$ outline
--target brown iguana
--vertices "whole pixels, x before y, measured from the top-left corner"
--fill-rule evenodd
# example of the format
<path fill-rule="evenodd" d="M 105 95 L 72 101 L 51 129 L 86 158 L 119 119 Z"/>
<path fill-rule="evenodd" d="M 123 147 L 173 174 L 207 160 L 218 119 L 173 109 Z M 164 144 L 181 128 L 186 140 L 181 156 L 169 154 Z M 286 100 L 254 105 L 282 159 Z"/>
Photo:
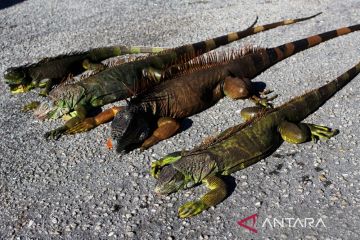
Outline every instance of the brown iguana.
<path fill-rule="evenodd" d="M 175 134 L 180 127 L 178 120 L 202 111 L 212 106 L 220 99 L 225 96 L 235 99 L 243 99 L 250 98 L 262 105 L 267 105 L 268 98 L 260 98 L 252 86 L 251 80 L 265 70 L 278 62 L 299 52 L 328 40 L 360 29 L 360 25 L 349 26 L 281 45 L 277 47 L 252 49 L 242 52 L 233 52 L 222 57 L 212 54 L 206 57 L 201 57 L 194 63 L 196 70 L 192 70 L 172 79 L 166 81 L 133 98 L 127 107 L 115 107 L 100 114 L 93 118 L 87 118 L 80 124 L 67 131 L 67 133 L 73 133 L 85 131 L 114 118 L 111 125 L 111 139 L 115 149 L 120 152 L 141 143 L 141 148 L 145 149 L 164 139 L 168 138 Z"/>
<path fill-rule="evenodd" d="M 5 84 L 8 84 L 12 93 L 22 93 L 38 87 L 46 89 L 40 92 L 40 95 L 47 95 L 53 85 L 58 84 L 64 79 L 70 75 L 75 75 L 79 74 L 85 70 L 95 70 L 100 71 L 107 67 L 100 62 L 109 58 L 126 54 L 145 53 L 156 53 L 167 49 L 168 48 L 152 47 L 132 47 L 119 45 L 117 46 L 103 47 L 91 49 L 83 52 L 76 52 L 43 59 L 36 63 L 23 65 L 18 67 L 12 67 L 7 69 L 4 73 Z M 41 81 L 46 79 L 48 81 Z"/>
<path fill-rule="evenodd" d="M 217 205 L 225 199 L 228 193 L 227 186 L 222 177 L 243 169 L 269 156 L 285 141 L 290 143 L 299 144 L 313 139 L 322 138 L 327 139 L 337 134 L 339 130 L 332 130 L 327 127 L 301 122 L 308 116 L 317 110 L 329 99 L 355 77 L 360 72 L 360 61 L 356 66 L 332 81 L 317 89 L 313 90 L 286 103 L 274 109 L 257 109 L 257 115 L 243 123 L 227 129 L 211 141 L 192 150 L 172 153 L 153 163 L 151 167 L 151 175 L 157 178 L 155 193 L 165 195 L 200 184 L 203 184 L 211 190 L 198 200 L 189 202 L 180 207 L 178 211 L 179 217 L 184 218 L 190 217 L 198 214 L 212 206 Z M 246 116 L 253 114 L 255 108 L 245 109 L 241 113 Z"/>
<path fill-rule="evenodd" d="M 155 85 L 164 80 L 162 76 L 165 70 L 172 66 L 186 62 L 206 52 L 208 52 L 218 47 L 256 33 L 280 26 L 308 19 L 315 16 L 291 20 L 287 20 L 262 26 L 250 27 L 243 31 L 236 32 L 193 44 L 184 45 L 173 49 L 167 50 L 140 60 L 130 62 L 110 68 L 74 84 L 61 85 L 51 91 L 49 96 L 53 102 L 52 106 L 41 105 L 38 117 L 42 119 L 58 118 L 71 113 L 73 117 L 62 126 L 45 134 L 46 138 L 58 139 L 65 131 L 78 123 L 85 118 L 90 110 L 118 100 L 124 99 L 144 90 L 151 86 Z"/>

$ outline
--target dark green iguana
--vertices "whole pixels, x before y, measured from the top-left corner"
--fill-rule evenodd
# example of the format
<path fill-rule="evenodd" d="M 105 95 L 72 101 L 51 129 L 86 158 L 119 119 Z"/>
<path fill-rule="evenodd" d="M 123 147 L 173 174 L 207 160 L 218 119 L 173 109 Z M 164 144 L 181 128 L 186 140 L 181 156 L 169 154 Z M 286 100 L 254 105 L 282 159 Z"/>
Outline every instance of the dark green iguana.
<path fill-rule="evenodd" d="M 178 211 L 179 217 L 184 218 L 190 217 L 198 214 L 205 210 L 222 202 L 227 196 L 227 186 L 222 177 L 243 169 L 269 156 L 285 141 L 296 144 L 319 138 L 327 139 L 337 134 L 339 130 L 332 130 L 326 127 L 301 122 L 308 116 L 317 110 L 329 99 L 355 77 L 360 72 L 360 61 L 357 65 L 336 79 L 321 87 L 295 98 L 279 107 L 272 109 L 257 108 L 257 115 L 244 123 L 230 128 L 208 142 L 201 145 L 193 150 L 173 153 L 153 163 L 151 167 L 151 173 L 157 180 L 155 192 L 159 194 L 168 194 L 200 184 L 207 186 L 211 190 L 196 201 L 189 202 L 180 207 Z M 245 109 L 241 112 L 246 116 L 253 114 L 255 108 Z"/>
<path fill-rule="evenodd" d="M 143 59 L 126 63 L 110 68 L 74 84 L 61 85 L 51 91 L 49 96 L 53 101 L 53 106 L 42 105 L 38 112 L 38 117 L 42 119 L 57 118 L 73 112 L 73 117 L 62 126 L 45 134 L 45 138 L 52 138 L 57 139 L 67 130 L 78 123 L 85 118 L 90 110 L 118 100 L 124 99 L 144 90 L 151 86 L 158 84 L 162 79 L 163 72 L 171 66 L 184 63 L 206 52 L 208 52 L 218 47 L 262 31 L 284 25 L 306 20 L 315 16 L 310 17 L 283 21 L 262 26 L 250 27 L 246 30 L 232 33 L 222 36 L 193 44 L 189 44 L 161 52 Z"/>
<path fill-rule="evenodd" d="M 38 87 L 45 88 L 40 94 L 43 95 L 47 95 L 53 85 L 60 83 L 60 81 L 71 75 L 75 75 L 79 74 L 85 70 L 102 70 L 106 67 L 100 62 L 106 59 L 117 56 L 126 54 L 145 53 L 156 53 L 167 49 L 168 48 L 152 47 L 133 47 L 118 45 L 120 46 L 103 47 L 91 49 L 87 51 L 71 53 L 49 58 L 45 58 L 34 64 L 29 64 L 17 67 L 12 67 L 7 69 L 4 74 L 5 83 L 8 84 L 12 93 L 22 93 Z M 43 82 L 44 78 L 48 81 Z"/>
<path fill-rule="evenodd" d="M 93 118 L 87 118 L 80 124 L 67 131 L 67 133 L 74 133 L 87 130 L 114 118 L 111 125 L 111 136 L 114 147 L 118 152 L 131 148 L 136 144 L 141 144 L 141 148 L 145 149 L 175 134 L 180 127 L 178 120 L 200 112 L 212 106 L 223 97 L 227 96 L 233 99 L 244 99 L 249 98 L 263 105 L 267 105 L 268 98 L 261 98 L 252 86 L 251 80 L 265 70 L 278 62 L 299 52 L 328 40 L 360 29 L 360 25 L 342 28 L 281 45 L 277 47 L 264 49 L 250 49 L 244 53 L 240 52 L 233 52 L 222 57 L 212 54 L 206 57 L 202 56 L 193 63 L 195 70 L 190 66 L 190 71 L 182 74 L 178 77 L 165 81 L 132 99 L 127 107 L 115 107 L 100 114 Z"/>

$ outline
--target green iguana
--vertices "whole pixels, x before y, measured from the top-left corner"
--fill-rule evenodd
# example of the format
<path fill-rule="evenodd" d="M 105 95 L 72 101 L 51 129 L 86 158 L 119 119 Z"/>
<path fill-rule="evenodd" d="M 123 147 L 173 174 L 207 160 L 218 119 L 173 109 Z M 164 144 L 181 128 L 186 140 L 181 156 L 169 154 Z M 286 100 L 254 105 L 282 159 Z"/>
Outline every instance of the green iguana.
<path fill-rule="evenodd" d="M 85 70 L 95 70 L 99 71 L 103 70 L 107 67 L 100 62 L 104 60 L 113 57 L 126 54 L 145 53 L 156 53 L 167 49 L 168 48 L 152 47 L 133 47 L 118 45 L 120 46 L 101 47 L 88 50 L 89 51 L 71 53 L 49 58 L 45 58 L 34 64 L 28 64 L 21 66 L 8 68 L 4 74 L 5 83 L 8 84 L 12 93 L 21 93 L 26 92 L 34 88 L 46 88 L 40 92 L 40 95 L 47 95 L 51 89 L 53 85 L 58 84 L 64 79 L 70 75 L 75 75 L 79 74 Z"/>
<path fill-rule="evenodd" d="M 129 97 L 159 83 L 163 79 L 162 74 L 171 66 L 184 63 L 206 52 L 208 52 L 218 47 L 251 35 L 256 33 L 280 26 L 306 20 L 317 15 L 310 17 L 284 21 L 255 27 L 252 26 L 243 31 L 236 32 L 193 44 L 188 44 L 172 49 L 167 50 L 140 60 L 130 62 L 110 68 L 74 84 L 61 85 L 51 91 L 49 97 L 54 102 L 52 106 L 41 105 L 37 114 L 40 119 L 58 118 L 70 113 L 73 117 L 62 126 L 45 134 L 46 138 L 58 139 L 64 132 L 84 119 L 88 115 L 88 111 L 94 108 L 100 107 L 106 104 Z"/>
<path fill-rule="evenodd" d="M 227 96 L 233 99 L 244 99 L 249 98 L 262 105 L 268 105 L 267 101 L 273 99 L 262 98 L 252 86 L 252 79 L 276 63 L 301 51 L 319 44 L 330 39 L 355 31 L 360 30 L 360 25 L 342 28 L 281 45 L 277 47 L 252 49 L 242 52 L 233 52 L 222 57 L 214 54 L 194 60 L 190 67 L 190 71 L 172 79 L 165 81 L 132 99 L 127 107 L 117 107 L 103 112 L 93 118 L 89 118 L 66 132 L 73 133 L 85 131 L 114 118 L 111 125 L 111 141 L 109 147 L 114 143 L 114 148 L 119 152 L 128 150 L 136 144 L 141 144 L 141 148 L 145 149 L 157 143 L 174 135 L 180 127 L 178 120 L 200 112 L 212 106 L 223 97 Z M 195 66 L 196 70 L 191 67 Z"/>
<path fill-rule="evenodd" d="M 165 195 L 200 184 L 203 184 L 211 190 L 198 200 L 189 202 L 180 207 L 178 211 L 179 217 L 184 218 L 190 217 L 198 214 L 212 206 L 217 205 L 225 199 L 228 193 L 227 186 L 222 177 L 243 169 L 271 155 L 285 141 L 290 143 L 299 144 L 314 139 L 322 138 L 327 139 L 337 134 L 339 130 L 333 130 L 327 127 L 302 122 L 305 118 L 319 109 L 322 105 L 356 76 L 360 70 L 360 61 L 356 66 L 332 81 L 317 89 L 313 90 L 286 103 L 274 109 L 264 108 L 257 108 L 257 115 L 243 123 L 230 128 L 211 140 L 190 151 L 177 152 L 170 154 L 155 162 L 151 166 L 151 175 L 157 178 L 155 193 Z M 253 114 L 255 108 L 245 109 L 241 112 L 246 116 Z"/>

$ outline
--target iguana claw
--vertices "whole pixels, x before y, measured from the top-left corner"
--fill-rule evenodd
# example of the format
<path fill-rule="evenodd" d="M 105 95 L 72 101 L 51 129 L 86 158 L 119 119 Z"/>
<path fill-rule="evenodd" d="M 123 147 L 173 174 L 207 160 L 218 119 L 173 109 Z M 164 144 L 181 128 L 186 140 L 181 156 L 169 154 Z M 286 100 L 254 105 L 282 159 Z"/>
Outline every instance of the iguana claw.
<path fill-rule="evenodd" d="M 159 161 L 157 161 L 152 163 L 151 164 L 151 168 L 150 173 L 152 177 L 157 178 L 159 173 L 159 172 L 163 166 L 162 165 Z"/>
<path fill-rule="evenodd" d="M 259 95 L 261 96 L 254 96 L 250 99 L 255 102 L 256 105 L 265 107 L 266 108 L 273 108 L 273 104 L 270 102 L 278 97 L 278 95 L 275 95 L 271 97 L 269 97 L 265 96 L 273 92 L 272 90 L 265 90 L 261 92 L 259 92 Z"/>
<path fill-rule="evenodd" d="M 39 107 L 37 106 L 40 106 L 40 102 L 38 101 L 34 101 L 30 103 L 25 105 L 24 105 L 21 111 L 23 112 L 27 112 L 35 109 Z"/>
<path fill-rule="evenodd" d="M 186 218 L 194 216 L 201 213 L 202 212 L 208 208 L 202 201 L 193 201 L 189 202 L 180 207 L 178 211 L 178 214 L 180 218 Z"/>
<path fill-rule="evenodd" d="M 323 139 L 327 140 L 336 135 L 339 133 L 339 130 L 337 129 L 332 130 L 332 129 L 325 126 L 318 125 L 312 124 L 307 124 L 310 129 L 311 133 L 311 140 L 316 142 L 319 139 Z"/>
<path fill-rule="evenodd" d="M 80 123 L 74 126 L 67 130 L 66 130 L 65 134 L 74 134 L 82 132 L 85 132 L 90 130 L 96 127 L 97 125 L 94 119 L 92 118 L 88 118 L 86 119 Z"/>
<path fill-rule="evenodd" d="M 45 133 L 44 136 L 48 141 L 50 139 L 57 140 L 66 132 L 66 129 L 63 127 L 61 127 L 56 129 Z"/>

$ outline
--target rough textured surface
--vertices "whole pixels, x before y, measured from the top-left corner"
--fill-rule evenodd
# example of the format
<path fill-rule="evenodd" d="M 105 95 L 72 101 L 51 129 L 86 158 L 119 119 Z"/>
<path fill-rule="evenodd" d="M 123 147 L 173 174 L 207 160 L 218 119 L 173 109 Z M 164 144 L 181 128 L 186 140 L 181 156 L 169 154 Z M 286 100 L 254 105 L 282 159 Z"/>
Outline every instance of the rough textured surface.
<path fill-rule="evenodd" d="M 239 110 L 251 103 L 242 101 L 236 102 L 224 99 L 214 107 L 190 118 L 193 125 L 174 137 L 161 143 L 142 153 L 137 150 L 123 156 L 106 150 L 105 145 L 109 124 L 87 133 L 64 137 L 57 141 L 46 141 L 42 136 L 46 131 L 60 125 L 60 121 L 39 122 L 30 113 L 24 114 L 19 111 L 22 105 L 37 97 L 35 93 L 11 96 L 2 79 L 0 85 L 0 134 L 2 138 L 0 146 L 0 238 L 20 237 L 81 239 L 85 238 L 174 239 L 245 239 L 249 238 L 306 239 L 360 239 L 359 163 L 360 121 L 359 95 L 360 81 L 358 77 L 306 121 L 341 129 L 340 134 L 328 142 L 310 143 L 295 146 L 285 143 L 271 157 L 234 175 L 236 186 L 233 193 L 221 204 L 190 220 L 178 220 L 177 208 L 186 201 L 196 198 L 205 190 L 201 187 L 164 197 L 153 195 L 154 181 L 149 175 L 150 162 L 170 152 L 195 146 L 205 137 L 240 122 Z M 250 44 L 261 46 L 275 46 L 288 41 L 344 26 L 360 23 L 360 2 L 356 0 L 293 0 L 221 1 L 217 0 L 155 1 L 85 1 L 27 0 L 12 6 L 2 3 L 0 13 L 0 73 L 8 67 L 35 61 L 42 57 L 111 44 L 170 46 L 196 41 L 245 28 L 259 15 L 259 23 L 267 23 L 290 17 L 299 17 L 323 11 L 322 15 L 310 21 L 261 33 L 230 46 L 234 48 Z M 330 80 L 358 62 L 360 58 L 360 32 L 332 40 L 277 64 L 255 80 L 267 82 L 267 87 L 279 93 L 278 104 Z M 261 227 L 266 218 L 307 218 L 322 219 L 326 226 L 312 227 Z M 255 213 L 258 213 L 257 234 L 238 226 L 237 221 Z"/>

